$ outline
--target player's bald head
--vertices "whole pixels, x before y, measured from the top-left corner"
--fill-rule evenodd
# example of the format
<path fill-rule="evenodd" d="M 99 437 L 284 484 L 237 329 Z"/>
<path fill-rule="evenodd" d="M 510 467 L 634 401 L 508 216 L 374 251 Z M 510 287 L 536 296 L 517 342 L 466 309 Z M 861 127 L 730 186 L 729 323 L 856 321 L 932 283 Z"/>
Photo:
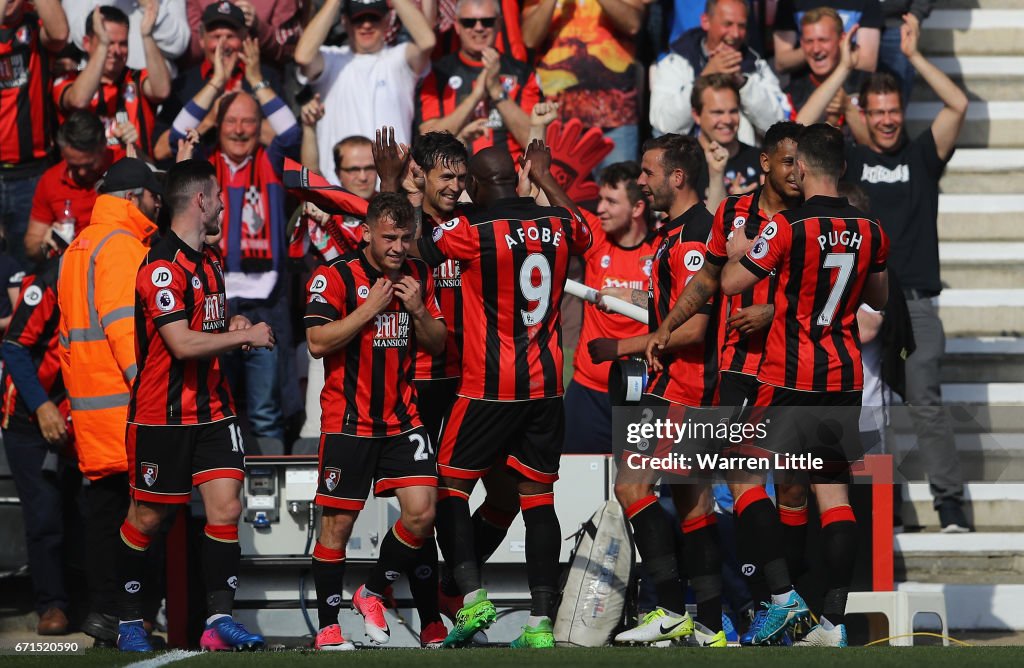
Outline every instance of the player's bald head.
<path fill-rule="evenodd" d="M 468 167 L 469 175 L 480 184 L 503 185 L 514 184 L 518 181 L 515 165 L 511 156 L 507 150 L 493 146 L 482 149 L 470 159 Z"/>

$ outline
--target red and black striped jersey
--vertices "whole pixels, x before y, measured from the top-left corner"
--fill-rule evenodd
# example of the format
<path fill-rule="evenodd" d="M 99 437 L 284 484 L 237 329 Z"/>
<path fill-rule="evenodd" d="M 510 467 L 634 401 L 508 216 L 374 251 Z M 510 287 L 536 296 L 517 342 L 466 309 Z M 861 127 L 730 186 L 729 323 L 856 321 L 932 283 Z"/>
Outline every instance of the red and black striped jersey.
<path fill-rule="evenodd" d="M 42 44 L 40 37 L 41 23 L 37 14 L 28 11 L 19 25 L 0 25 L 0 169 L 10 169 L 46 158 L 52 146 L 53 110 L 50 94 L 49 53 Z"/>
<path fill-rule="evenodd" d="M 69 408 L 60 367 L 58 337 L 59 314 L 56 290 L 59 258 L 54 257 L 45 261 L 35 273 L 26 275 L 7 330 L 4 339 L 5 343 L 18 345 L 29 352 L 39 383 L 49 399 L 67 415 Z M 3 427 L 8 429 L 12 421 L 21 422 L 34 421 L 33 412 L 29 409 L 17 388 L 9 368 L 5 368 L 3 376 Z"/>
<path fill-rule="evenodd" d="M 878 223 L 867 218 L 843 198 L 816 196 L 807 200 L 803 206 L 776 214 L 741 260 L 742 265 L 759 277 L 765 277 L 773 270 L 777 272 L 777 285 L 773 299 L 775 311 L 758 377 L 760 382 L 796 390 L 820 392 L 861 390 L 863 385 L 863 373 L 856 315 L 868 274 L 885 270 L 890 242 Z"/>
<path fill-rule="evenodd" d="M 140 267 L 136 280 L 136 350 L 138 373 L 132 386 L 127 422 L 146 425 L 193 425 L 219 421 L 235 415 L 232 398 L 219 358 L 179 360 L 172 355 L 159 333 L 160 327 L 185 319 L 192 330 L 209 333 L 226 332 L 228 327 L 222 262 L 218 249 L 208 245 L 198 252 L 182 241 L 171 229 L 151 250 Z"/>
<path fill-rule="evenodd" d="M 593 235 L 593 243 L 584 255 L 584 283 L 596 289 L 611 287 L 625 288 L 644 291 L 648 290 L 655 252 L 662 239 L 655 233 L 649 234 L 636 245 L 629 247 L 620 246 L 602 230 L 599 217 L 582 210 Z M 620 314 L 605 312 L 590 303 L 584 303 L 580 336 L 574 359 L 573 382 L 599 392 L 607 392 L 610 362 L 594 363 L 587 350 L 587 343 L 598 338 L 625 338 L 647 334 L 647 326 Z"/>
<path fill-rule="evenodd" d="M 421 350 L 417 354 L 414 373 L 416 380 L 433 380 L 458 377 L 461 372 L 461 353 L 463 342 L 463 312 L 461 266 L 458 260 L 446 259 L 433 269 L 433 279 L 438 303 L 448 329 L 448 333 L 445 350 L 436 356 Z M 429 236 L 441 222 L 424 212 L 422 223 L 423 236 Z"/>
<path fill-rule="evenodd" d="M 650 332 L 656 331 L 682 293 L 687 283 L 701 268 L 705 260 L 706 245 L 714 219 L 703 203 L 699 202 L 658 231 L 664 237 L 656 253 L 651 275 L 648 306 Z M 716 296 L 697 313 L 710 316 L 704 343 L 688 345 L 666 356 L 663 371 L 650 377 L 646 392 L 671 402 L 694 407 L 713 405 L 718 373 L 717 319 L 718 305 Z"/>
<path fill-rule="evenodd" d="M 760 364 L 768 330 L 761 330 L 745 337 L 737 330 L 729 330 L 727 324 L 730 315 L 740 309 L 755 305 L 771 304 L 775 280 L 774 274 L 766 281 L 761 281 L 752 288 L 732 297 L 722 296 L 720 300 L 718 337 L 721 354 L 719 361 L 719 370 L 756 376 Z M 762 191 L 760 187 L 753 192 L 743 195 L 726 197 L 718 208 L 705 256 L 707 262 L 721 267 L 727 260 L 727 241 L 731 233 L 745 234 L 753 239 L 770 220 L 757 204 Z"/>
<path fill-rule="evenodd" d="M 102 81 L 90 102 L 87 111 L 95 115 L 104 123 L 108 145 L 117 147 L 121 145 L 117 137 L 112 132 L 117 123 L 116 116 L 118 112 L 125 112 L 129 121 L 137 130 L 139 137 L 139 145 L 146 154 L 152 154 L 152 146 L 155 116 L 155 107 L 143 93 L 144 83 L 149 76 L 147 70 L 131 70 L 126 68 L 118 81 Z M 74 73 L 59 77 L 53 84 L 53 98 L 58 114 L 58 119 L 62 124 L 69 113 L 62 113 L 62 98 L 66 91 L 72 86 L 79 75 Z"/>
<path fill-rule="evenodd" d="M 400 434 L 422 425 L 416 405 L 416 393 L 412 382 L 417 343 L 412 318 L 396 295 L 389 305 L 364 326 L 346 346 L 324 358 L 325 383 L 321 396 L 321 432 L 366 437 L 385 437 Z M 363 250 L 316 268 L 307 285 L 307 301 L 304 322 L 307 329 L 325 325 L 349 316 L 364 303 L 374 284 L 385 276 L 369 262 Z M 419 259 L 408 257 L 402 272 L 419 282 L 424 305 L 431 317 L 442 320 L 429 267 Z"/>
<path fill-rule="evenodd" d="M 470 398 L 504 401 L 514 401 L 558 397 L 563 393 L 562 375 L 563 363 L 560 305 L 571 254 L 581 254 L 591 245 L 591 235 L 586 223 L 564 208 L 539 206 L 532 199 L 515 197 L 497 200 L 492 208 L 473 208 L 435 228 L 430 236 L 425 236 L 419 241 L 420 254 L 434 267 L 449 259 L 460 261 L 463 302 L 463 341 L 460 395 Z"/>

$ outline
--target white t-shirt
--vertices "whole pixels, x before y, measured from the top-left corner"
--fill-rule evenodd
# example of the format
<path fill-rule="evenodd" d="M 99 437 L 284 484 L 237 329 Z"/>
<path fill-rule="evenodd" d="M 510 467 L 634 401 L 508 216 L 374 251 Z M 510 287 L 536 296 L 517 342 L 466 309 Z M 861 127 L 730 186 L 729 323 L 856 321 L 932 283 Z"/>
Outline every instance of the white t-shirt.
<path fill-rule="evenodd" d="M 358 135 L 373 139 L 377 129 L 383 126 L 394 126 L 396 142 L 410 144 L 414 111 L 415 88 L 419 77 L 406 61 L 407 44 L 403 43 L 372 54 L 354 54 L 349 46 L 335 47 L 321 46 L 320 52 L 324 60 L 324 68 L 318 77 L 309 82 L 314 92 L 320 94 L 326 113 L 316 127 L 321 174 L 333 184 L 340 185 L 335 172 L 333 148 L 336 143 L 349 136 Z"/>

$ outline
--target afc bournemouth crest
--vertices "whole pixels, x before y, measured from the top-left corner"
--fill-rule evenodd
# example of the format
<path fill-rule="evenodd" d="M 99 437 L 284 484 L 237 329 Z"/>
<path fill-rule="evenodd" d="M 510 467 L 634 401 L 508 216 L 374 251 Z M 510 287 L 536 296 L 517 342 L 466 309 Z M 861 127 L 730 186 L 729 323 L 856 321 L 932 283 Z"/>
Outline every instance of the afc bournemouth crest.
<path fill-rule="evenodd" d="M 329 492 L 333 492 L 337 487 L 340 482 L 341 473 L 339 468 L 327 467 L 324 470 L 324 484 Z"/>
<path fill-rule="evenodd" d="M 143 479 L 147 486 L 152 487 L 158 476 L 158 465 L 149 463 L 142 463 L 141 466 Z"/>

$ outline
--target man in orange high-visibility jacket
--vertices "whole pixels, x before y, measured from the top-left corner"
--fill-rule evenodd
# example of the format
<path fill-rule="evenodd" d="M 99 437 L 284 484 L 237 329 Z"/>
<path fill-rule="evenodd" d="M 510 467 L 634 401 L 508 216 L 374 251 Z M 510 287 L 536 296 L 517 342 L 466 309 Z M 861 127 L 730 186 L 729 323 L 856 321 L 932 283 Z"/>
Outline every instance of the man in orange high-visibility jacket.
<path fill-rule="evenodd" d="M 103 644 L 116 642 L 117 628 L 114 563 L 120 526 L 129 503 L 125 433 L 130 386 L 136 374 L 135 307 L 135 278 L 156 227 L 155 223 L 161 204 L 161 187 L 149 167 L 139 159 L 125 158 L 112 165 L 102 181 L 89 225 L 75 239 L 64 254 L 58 280 L 60 363 L 69 398 L 80 470 L 91 481 L 86 490 L 86 517 L 89 583 L 91 611 L 81 629 Z"/>

